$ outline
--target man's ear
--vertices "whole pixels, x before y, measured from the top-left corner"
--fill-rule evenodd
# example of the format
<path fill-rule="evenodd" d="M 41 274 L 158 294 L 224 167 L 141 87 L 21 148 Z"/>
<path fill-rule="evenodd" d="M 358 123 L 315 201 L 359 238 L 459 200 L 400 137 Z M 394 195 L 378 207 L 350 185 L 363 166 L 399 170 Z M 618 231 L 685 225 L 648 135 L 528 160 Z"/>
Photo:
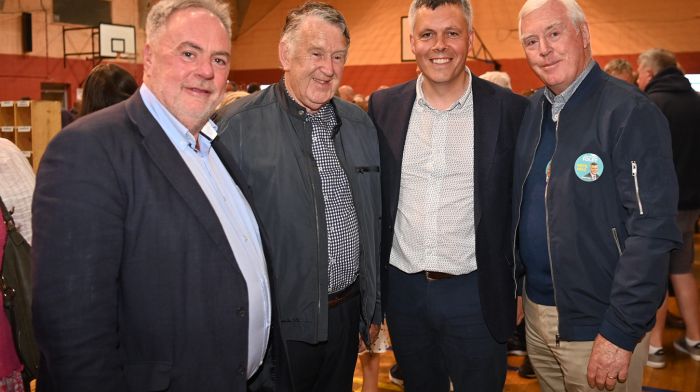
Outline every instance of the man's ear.
<path fill-rule="evenodd" d="M 291 50 L 287 42 L 280 42 L 278 46 L 278 52 L 279 60 L 283 70 L 285 71 L 289 70 Z"/>
<path fill-rule="evenodd" d="M 152 66 L 153 60 L 152 55 L 153 57 L 153 53 L 151 45 L 148 43 L 146 43 L 143 50 L 143 58 L 144 70 L 150 69 Z"/>
<path fill-rule="evenodd" d="M 409 38 L 411 50 L 415 57 L 415 39 L 413 34 L 412 32 L 409 36 Z"/>
<path fill-rule="evenodd" d="M 581 24 L 580 28 L 582 36 L 584 47 L 585 48 L 589 48 L 590 46 L 590 34 L 587 22 L 585 22 Z"/>

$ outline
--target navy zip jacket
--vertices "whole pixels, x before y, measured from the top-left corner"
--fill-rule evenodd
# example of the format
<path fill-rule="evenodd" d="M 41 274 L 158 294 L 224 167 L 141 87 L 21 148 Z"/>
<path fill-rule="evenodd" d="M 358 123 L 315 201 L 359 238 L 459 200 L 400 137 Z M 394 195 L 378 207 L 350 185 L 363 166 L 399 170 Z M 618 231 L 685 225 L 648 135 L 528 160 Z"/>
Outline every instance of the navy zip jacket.
<path fill-rule="evenodd" d="M 680 246 L 680 235 L 675 223 L 678 189 L 672 158 L 671 143 L 667 121 L 655 105 L 634 87 L 606 75 L 596 64 L 567 103 L 555 125 L 555 144 L 550 167 L 550 176 L 544 191 L 545 232 L 555 304 L 559 314 L 558 338 L 565 341 L 593 341 L 598 333 L 619 347 L 631 351 L 653 324 L 656 311 L 663 299 L 666 288 L 669 251 Z M 520 271 L 528 275 L 527 266 L 520 261 L 518 238 L 524 187 L 532 166 L 541 132 L 544 115 L 551 117 L 551 113 L 543 113 L 546 99 L 541 89 L 531 99 L 531 104 L 522 123 L 516 147 L 513 190 L 513 251 Z M 585 171 L 592 158 L 598 161 L 597 176 Z"/>

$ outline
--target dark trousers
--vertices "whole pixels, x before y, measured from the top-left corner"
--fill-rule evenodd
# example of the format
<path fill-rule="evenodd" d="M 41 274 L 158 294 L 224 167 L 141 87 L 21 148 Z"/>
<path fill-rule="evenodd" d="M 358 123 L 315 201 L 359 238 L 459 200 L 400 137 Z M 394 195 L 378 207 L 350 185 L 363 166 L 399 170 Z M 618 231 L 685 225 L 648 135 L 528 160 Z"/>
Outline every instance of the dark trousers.
<path fill-rule="evenodd" d="M 503 391 L 507 367 L 506 356 L 506 346 L 495 341 L 490 334 L 484 321 L 478 293 L 478 272 L 445 279 L 429 281 L 422 273 L 408 274 L 390 265 L 387 305 L 387 321 L 395 355 L 404 376 L 405 392 L 448 391 L 450 379 L 456 391 Z"/>
<path fill-rule="evenodd" d="M 359 337 L 360 296 L 356 296 L 328 310 L 328 341 L 314 344 L 297 341 L 287 341 L 287 346 L 292 378 L 296 392 L 303 392 L 310 391 L 325 392 L 329 391 L 338 392 L 352 391 L 353 377 L 357 357 Z"/>

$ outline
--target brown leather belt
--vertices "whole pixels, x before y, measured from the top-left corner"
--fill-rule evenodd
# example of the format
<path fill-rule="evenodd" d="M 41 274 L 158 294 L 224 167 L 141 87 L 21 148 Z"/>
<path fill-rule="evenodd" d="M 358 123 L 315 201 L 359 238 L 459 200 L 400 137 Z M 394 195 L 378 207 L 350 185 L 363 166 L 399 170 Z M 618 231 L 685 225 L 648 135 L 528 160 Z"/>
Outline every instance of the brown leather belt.
<path fill-rule="evenodd" d="M 423 273 L 428 281 L 440 280 L 454 277 L 458 275 L 456 275 L 440 272 L 428 271 L 424 271 L 421 273 Z"/>
<path fill-rule="evenodd" d="M 335 293 L 329 294 L 328 299 L 328 307 L 332 308 L 341 304 L 346 301 L 359 295 L 360 293 L 359 284 L 356 279 L 356 281 L 346 288 L 340 291 Z"/>

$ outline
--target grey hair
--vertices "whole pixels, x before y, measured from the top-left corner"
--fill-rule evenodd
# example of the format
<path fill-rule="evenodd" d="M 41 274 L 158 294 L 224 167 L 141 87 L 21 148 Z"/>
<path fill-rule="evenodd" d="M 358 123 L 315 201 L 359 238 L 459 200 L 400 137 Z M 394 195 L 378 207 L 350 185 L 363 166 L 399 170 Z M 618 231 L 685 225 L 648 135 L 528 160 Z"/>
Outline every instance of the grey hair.
<path fill-rule="evenodd" d="M 413 30 L 415 26 L 415 22 L 416 14 L 419 9 L 425 7 L 434 10 L 440 6 L 449 4 L 453 4 L 461 6 L 467 23 L 468 29 L 470 32 L 473 30 L 472 19 L 473 21 L 472 7 L 469 0 L 413 0 L 409 8 L 409 22 L 411 30 Z"/>
<path fill-rule="evenodd" d="M 508 73 L 500 71 L 489 71 L 479 76 L 482 79 L 489 81 L 498 85 L 505 88 L 512 90 L 511 79 Z"/>
<path fill-rule="evenodd" d="M 586 18 L 582 9 L 576 0 L 527 0 L 525 4 L 522 7 L 519 13 L 519 35 L 522 35 L 522 31 L 521 27 L 522 23 L 522 19 L 530 13 L 540 8 L 551 1 L 557 1 L 563 5 L 566 9 L 569 17 L 578 32 L 580 30 L 580 26 L 586 22 Z"/>
<path fill-rule="evenodd" d="M 228 3 L 222 2 L 218 0 L 161 0 L 156 3 L 148 13 L 146 25 L 146 41 L 151 43 L 151 39 L 155 37 L 165 25 L 169 17 L 176 11 L 189 8 L 200 8 L 210 12 L 221 21 L 227 33 L 230 41 L 232 34 L 232 25 Z"/>
<path fill-rule="evenodd" d="M 280 42 L 293 45 L 302 22 L 308 17 L 316 17 L 337 27 L 340 29 L 346 41 L 346 45 L 350 46 L 350 35 L 348 27 L 344 17 L 337 9 L 330 5 L 322 2 L 308 1 L 301 6 L 291 9 L 287 15 L 280 39 Z"/>
<path fill-rule="evenodd" d="M 677 67 L 677 61 L 675 55 L 671 52 L 667 50 L 659 48 L 652 48 L 654 49 L 649 49 L 641 53 L 638 58 L 638 64 L 645 68 L 650 68 L 654 76 L 659 72 L 667 68 L 673 67 Z"/>
<path fill-rule="evenodd" d="M 626 73 L 629 74 L 633 74 L 634 70 L 630 62 L 624 59 L 620 58 L 616 58 L 608 62 L 604 67 L 604 71 L 607 73 L 613 73 L 622 74 Z"/>

